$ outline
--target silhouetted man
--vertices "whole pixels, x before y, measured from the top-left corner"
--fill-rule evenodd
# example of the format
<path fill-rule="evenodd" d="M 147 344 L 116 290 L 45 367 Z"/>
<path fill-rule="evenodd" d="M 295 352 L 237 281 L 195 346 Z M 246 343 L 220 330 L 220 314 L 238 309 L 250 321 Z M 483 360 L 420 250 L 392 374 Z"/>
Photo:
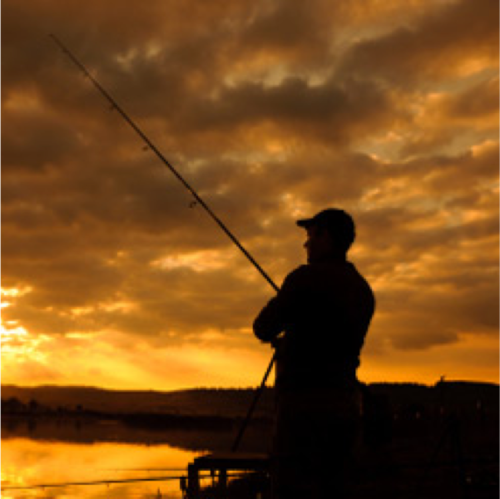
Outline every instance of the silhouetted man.
<path fill-rule="evenodd" d="M 307 230 L 306 248 L 308 263 L 289 273 L 278 293 L 262 310 L 254 322 L 254 332 L 259 339 L 273 343 L 277 349 L 276 385 L 277 397 L 277 422 L 274 446 L 275 464 L 273 485 L 274 497 L 281 499 L 330 499 L 342 497 L 342 478 L 345 462 L 356 439 L 360 416 L 359 395 L 356 371 L 359 365 L 360 352 L 374 311 L 375 300 L 371 288 L 346 257 L 348 251 L 355 238 L 355 228 L 352 218 L 344 211 L 337 209 L 327 209 L 308 219 L 298 221 L 297 225 Z M 283 336 L 275 340 L 284 331 Z"/>

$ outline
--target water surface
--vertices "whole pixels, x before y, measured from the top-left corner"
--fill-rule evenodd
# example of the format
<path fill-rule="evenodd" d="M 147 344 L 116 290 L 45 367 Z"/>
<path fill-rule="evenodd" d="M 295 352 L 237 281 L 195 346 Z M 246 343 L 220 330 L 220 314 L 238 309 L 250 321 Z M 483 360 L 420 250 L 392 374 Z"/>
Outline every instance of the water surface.
<path fill-rule="evenodd" d="M 163 444 L 147 445 L 114 442 L 96 443 L 78 443 L 38 440 L 27 438 L 2 438 L 2 499 L 35 498 L 124 498 L 181 498 L 179 480 L 84 486 L 69 486 L 65 487 L 10 491 L 5 489 L 9 487 L 22 487 L 40 484 L 53 484 L 58 483 L 132 479 L 130 478 L 173 477 L 184 475 L 187 466 L 200 452 L 189 451 Z"/>

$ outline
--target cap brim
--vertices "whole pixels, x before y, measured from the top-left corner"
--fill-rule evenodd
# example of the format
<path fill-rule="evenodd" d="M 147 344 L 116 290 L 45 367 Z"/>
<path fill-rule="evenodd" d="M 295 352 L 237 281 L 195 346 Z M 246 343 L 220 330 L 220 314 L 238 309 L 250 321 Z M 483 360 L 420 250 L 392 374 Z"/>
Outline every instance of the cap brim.
<path fill-rule="evenodd" d="M 311 218 L 307 219 L 297 220 L 296 222 L 297 226 L 305 228 L 307 228 L 314 224 L 314 220 Z"/>

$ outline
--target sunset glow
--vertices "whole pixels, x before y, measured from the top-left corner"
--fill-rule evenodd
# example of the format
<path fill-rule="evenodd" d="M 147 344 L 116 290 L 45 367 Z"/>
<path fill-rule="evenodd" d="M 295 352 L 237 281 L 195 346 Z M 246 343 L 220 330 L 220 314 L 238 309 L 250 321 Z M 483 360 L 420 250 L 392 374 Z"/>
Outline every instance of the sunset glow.
<path fill-rule="evenodd" d="M 253 318 L 274 292 L 209 216 L 81 74 L 46 35 L 55 32 L 111 93 L 279 286 L 289 271 L 305 262 L 304 235 L 294 221 L 332 205 L 351 212 L 358 230 L 350 258 L 371 283 L 377 298 L 377 311 L 363 351 L 359 377 L 364 381 L 411 381 L 432 384 L 440 378 L 498 382 L 499 371 L 498 2 L 491 0 L 335 1 L 142 2 L 61 2 L 53 0 L 9 0 L 2 2 L 2 384 L 96 385 L 109 388 L 171 390 L 200 386 L 235 387 L 259 385 L 273 351 L 252 336 Z"/>

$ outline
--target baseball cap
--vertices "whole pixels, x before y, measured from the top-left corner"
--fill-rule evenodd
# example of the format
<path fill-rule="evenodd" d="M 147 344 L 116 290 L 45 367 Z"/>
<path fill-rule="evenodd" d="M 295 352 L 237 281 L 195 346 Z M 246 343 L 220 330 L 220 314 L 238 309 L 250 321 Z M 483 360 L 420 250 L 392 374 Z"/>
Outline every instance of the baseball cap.
<path fill-rule="evenodd" d="M 306 229 L 310 227 L 314 226 L 328 230 L 335 238 L 340 243 L 344 246 L 346 250 L 350 247 L 355 238 L 355 225 L 351 216 L 343 210 L 335 208 L 328 208 L 318 213 L 310 218 L 298 220 L 297 225 Z"/>

